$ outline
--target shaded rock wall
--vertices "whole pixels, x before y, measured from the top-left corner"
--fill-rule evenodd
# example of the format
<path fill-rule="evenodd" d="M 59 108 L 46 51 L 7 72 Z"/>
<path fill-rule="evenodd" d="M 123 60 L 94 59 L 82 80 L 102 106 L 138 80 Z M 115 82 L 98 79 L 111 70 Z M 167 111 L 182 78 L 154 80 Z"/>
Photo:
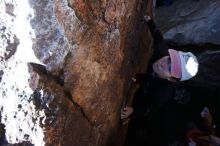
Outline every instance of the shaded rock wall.
<path fill-rule="evenodd" d="M 197 45 L 201 45 L 209 43 L 211 44 L 220 45 L 220 27 L 219 29 L 220 21 L 220 11 L 219 4 L 220 6 L 220 1 L 216 0 L 203 0 L 197 1 L 187 0 L 183 1 L 179 0 L 175 0 L 171 6 L 167 7 L 160 7 L 155 9 L 156 16 L 156 20 L 161 29 L 164 33 L 164 37 L 168 40 L 179 45 L 186 45 L 190 44 Z"/>
<path fill-rule="evenodd" d="M 1 82 L 1 121 L 5 126 L 5 143 L 13 144 L 18 143 L 27 142 L 31 145 L 47 145 L 88 146 L 103 146 L 112 143 L 120 126 L 120 110 L 126 94 L 129 80 L 134 73 L 145 71 L 150 52 L 149 47 L 151 40 L 142 20 L 142 13 L 146 6 L 146 2 L 142 0 L 123 1 L 115 0 L 106 1 L 104 0 L 96 1 L 86 0 L 50 0 L 46 1 L 42 0 L 21 0 L 19 3 L 12 0 L 4 0 L 0 5 L 3 11 L 0 18 L 1 48 L 1 66 L 0 70 Z"/>

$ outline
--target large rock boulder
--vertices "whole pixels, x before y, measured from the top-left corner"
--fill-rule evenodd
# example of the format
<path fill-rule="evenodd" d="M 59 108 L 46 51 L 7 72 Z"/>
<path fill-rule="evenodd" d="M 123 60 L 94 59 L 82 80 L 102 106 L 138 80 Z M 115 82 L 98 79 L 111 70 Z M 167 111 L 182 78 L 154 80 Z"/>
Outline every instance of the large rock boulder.
<path fill-rule="evenodd" d="M 0 98 L 1 126 L 0 132 L 1 145 L 33 145 L 40 146 L 44 145 L 53 146 L 103 146 L 111 143 L 120 124 L 120 111 L 128 86 L 128 81 L 132 74 L 142 71 L 146 68 L 149 52 L 148 48 L 151 40 L 147 36 L 147 30 L 143 31 L 143 24 L 140 18 L 146 2 L 142 0 L 127 1 L 115 0 L 106 1 L 102 0 L 95 1 L 89 0 L 85 1 L 81 0 L 21 0 L 17 1 L 11 0 L 4 0 L 0 2 L 1 13 L 0 18 L 0 83 Z"/>
<path fill-rule="evenodd" d="M 220 6 L 220 1 L 216 0 L 201 0 L 197 1 L 189 0 L 174 0 L 173 5 L 166 7 L 162 6 L 155 9 L 156 17 L 156 21 L 159 26 L 163 32 L 166 40 L 170 41 L 179 45 L 186 45 L 191 44 L 196 45 L 211 44 L 220 45 L 220 9 L 219 4 Z"/>

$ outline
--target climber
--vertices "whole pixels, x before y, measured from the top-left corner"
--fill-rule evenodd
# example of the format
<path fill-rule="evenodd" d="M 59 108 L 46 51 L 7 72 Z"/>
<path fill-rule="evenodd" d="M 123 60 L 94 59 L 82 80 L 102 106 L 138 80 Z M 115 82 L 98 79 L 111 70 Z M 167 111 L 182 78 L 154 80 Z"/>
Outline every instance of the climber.
<path fill-rule="evenodd" d="M 185 85 L 201 87 L 206 87 L 219 88 L 220 80 L 220 76 L 218 75 L 220 70 L 215 64 L 220 62 L 220 51 L 206 53 L 195 55 L 191 52 L 186 52 L 178 51 L 174 49 L 169 49 L 169 48 L 160 32 L 156 27 L 152 19 L 152 9 L 149 14 L 151 16 L 145 16 L 144 18 L 153 37 L 154 45 L 154 50 L 152 58 L 149 63 L 148 66 L 147 74 L 136 74 L 132 81 L 140 85 L 134 96 L 133 107 L 126 107 L 122 109 L 121 114 L 121 119 L 127 119 L 131 117 L 146 117 L 155 118 L 155 115 L 159 115 L 158 112 L 160 108 L 173 98 L 173 94 L 175 91 L 177 86 Z M 209 65 L 211 70 L 209 72 Z"/>
<path fill-rule="evenodd" d="M 198 65 L 197 58 L 190 52 L 186 52 L 178 51 L 174 49 L 169 49 L 159 30 L 156 27 L 153 21 L 150 16 L 145 16 L 144 18 L 147 23 L 154 40 L 154 50 L 153 55 L 148 65 L 147 74 L 136 74 L 133 78 L 134 82 L 140 85 L 134 96 L 133 104 L 132 108 L 128 106 L 122 109 L 121 116 L 121 120 L 127 120 L 132 116 L 136 119 L 142 119 L 147 117 L 148 120 L 151 119 L 153 120 L 158 117 L 159 113 L 158 112 L 161 107 L 172 99 L 176 84 L 190 79 L 194 77 L 197 73 L 198 69 Z M 157 131 L 152 127 L 156 127 L 150 123 L 152 131 Z M 136 138 L 139 139 L 140 135 Z M 137 121 L 143 121 L 139 120 Z"/>
<path fill-rule="evenodd" d="M 152 58 L 149 63 L 148 72 L 149 73 L 145 74 L 139 75 L 134 78 L 134 81 L 138 83 L 141 82 L 146 85 L 150 87 L 150 89 L 146 89 L 151 92 L 151 98 L 155 98 L 155 103 L 164 101 L 165 99 L 162 94 L 169 92 L 164 90 L 166 87 L 167 91 L 170 86 L 171 90 L 175 84 L 180 84 L 190 86 L 206 88 L 219 89 L 220 87 L 220 68 L 217 67 L 220 60 L 220 51 L 212 51 L 208 50 L 199 54 L 194 55 L 192 52 L 186 52 L 178 51 L 174 49 L 169 49 L 169 48 L 160 32 L 156 27 L 153 21 L 150 16 L 145 16 L 144 18 L 147 23 L 152 36 L 154 40 L 154 50 Z M 123 119 L 129 117 L 134 110 L 130 107 L 126 107 L 122 112 L 121 118 Z M 160 91 L 162 96 L 157 98 L 153 97 L 154 95 L 154 91 L 158 97 Z M 148 109 L 144 111 L 149 111 Z M 164 81 L 164 79 L 168 81 Z"/>
<path fill-rule="evenodd" d="M 154 50 L 152 58 L 149 64 L 148 70 L 148 74 L 138 75 L 134 78 L 134 81 L 138 83 L 142 82 L 144 86 L 146 86 L 144 84 L 149 85 L 150 89 L 148 89 L 151 93 L 156 92 L 163 94 L 169 92 L 168 88 L 172 89 L 172 83 L 188 80 L 194 77 L 197 73 L 199 65 L 197 59 L 194 55 L 194 54 L 190 52 L 186 52 L 178 51 L 173 49 L 169 49 L 169 48 L 160 32 L 156 27 L 153 21 L 150 16 L 145 16 L 144 18 L 148 25 L 150 31 L 154 39 Z M 125 108 L 122 112 L 121 118 L 124 119 L 130 116 L 133 111 L 133 108 L 129 107 L 125 107 Z M 161 102 L 161 97 L 156 98 L 154 97 L 156 101 L 157 102 Z M 150 86 L 149 84 L 150 81 Z"/>

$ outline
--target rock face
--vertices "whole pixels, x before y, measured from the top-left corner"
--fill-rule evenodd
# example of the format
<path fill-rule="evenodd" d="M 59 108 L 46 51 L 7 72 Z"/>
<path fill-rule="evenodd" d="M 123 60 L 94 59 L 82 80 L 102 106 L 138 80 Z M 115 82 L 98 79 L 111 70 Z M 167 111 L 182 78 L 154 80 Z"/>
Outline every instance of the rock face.
<path fill-rule="evenodd" d="M 1 11 L 0 16 L 0 57 L 1 61 L 0 66 L 1 122 L 5 126 L 1 126 L 1 138 L 6 139 L 1 141 L 2 145 L 18 144 L 42 146 L 42 145 L 85 146 L 101 146 L 108 145 L 114 137 L 120 122 L 120 111 L 128 84 L 128 80 L 134 73 L 143 71 L 146 67 L 150 52 L 149 47 L 151 41 L 148 36 L 147 30 L 143 31 L 143 24 L 140 18 L 146 2 L 143 0 L 123 1 L 119 0 L 112 0 L 108 1 L 102 0 L 94 1 L 90 0 L 86 1 L 80 0 L 21 0 L 18 2 L 11 0 L 2 0 L 0 4 Z M 5 130 L 5 138 L 2 134 Z"/>
<path fill-rule="evenodd" d="M 218 45 L 220 45 L 220 26 L 219 28 L 220 22 L 220 1 L 216 0 L 207 1 L 207 0 L 194 1 L 190 0 L 180 1 L 182 0 L 175 0 L 171 6 L 167 7 L 160 7 L 155 9 L 157 23 L 160 27 L 164 34 L 164 38 L 179 45 L 186 45 L 191 44 L 196 45 L 200 45 L 208 43 Z"/>

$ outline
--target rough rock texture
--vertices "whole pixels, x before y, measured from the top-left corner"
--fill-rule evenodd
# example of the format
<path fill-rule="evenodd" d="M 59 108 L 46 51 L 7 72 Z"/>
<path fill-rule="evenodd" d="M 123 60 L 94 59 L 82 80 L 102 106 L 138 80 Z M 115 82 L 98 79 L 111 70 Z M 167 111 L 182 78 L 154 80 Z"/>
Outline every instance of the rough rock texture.
<path fill-rule="evenodd" d="M 219 4 L 220 6 L 220 1 L 216 0 L 203 0 L 197 1 L 187 0 L 181 1 L 183 0 L 175 0 L 171 6 L 167 7 L 160 7 L 155 9 L 157 23 L 160 27 L 164 34 L 165 39 L 179 45 L 185 45 L 189 44 L 198 45 L 202 45 L 208 43 L 218 45 L 220 45 L 220 9 Z"/>
<path fill-rule="evenodd" d="M 0 65 L 1 99 L 0 107 L 1 111 L 1 123 L 3 124 L 0 135 L 5 134 L 0 144 L 11 145 L 11 144 L 32 145 L 37 145 L 88 146 L 103 146 L 112 144 L 120 126 L 120 110 L 124 100 L 128 87 L 129 80 L 134 73 L 144 71 L 150 54 L 149 46 L 151 42 L 149 35 L 142 22 L 142 12 L 146 4 L 145 0 L 134 0 L 130 1 L 112 0 L 108 1 L 102 0 L 95 1 L 87 0 L 21 0 L 17 2 L 13 0 L 4 0 L 0 2 L 1 13 L 0 18 L 0 57 L 1 61 Z"/>
<path fill-rule="evenodd" d="M 30 63 L 29 66 L 32 78 L 37 77 L 38 81 L 38 86 L 33 94 L 33 98 L 32 98 L 37 110 L 45 109 L 44 110 L 46 117 L 43 121 L 43 119 L 40 120 L 41 125 L 43 126 L 45 131 L 44 140 L 46 145 L 71 145 L 73 144 L 77 146 L 80 145 L 97 145 L 100 137 L 99 129 L 92 125 L 91 124 L 90 120 L 86 117 L 82 111 L 83 109 L 77 105 L 77 104 L 70 100 L 71 96 L 68 92 L 63 90 L 63 87 L 56 83 L 53 77 L 48 76 L 44 71 L 45 71 L 41 66 L 36 64 Z M 33 79 L 32 81 L 36 83 Z"/>

